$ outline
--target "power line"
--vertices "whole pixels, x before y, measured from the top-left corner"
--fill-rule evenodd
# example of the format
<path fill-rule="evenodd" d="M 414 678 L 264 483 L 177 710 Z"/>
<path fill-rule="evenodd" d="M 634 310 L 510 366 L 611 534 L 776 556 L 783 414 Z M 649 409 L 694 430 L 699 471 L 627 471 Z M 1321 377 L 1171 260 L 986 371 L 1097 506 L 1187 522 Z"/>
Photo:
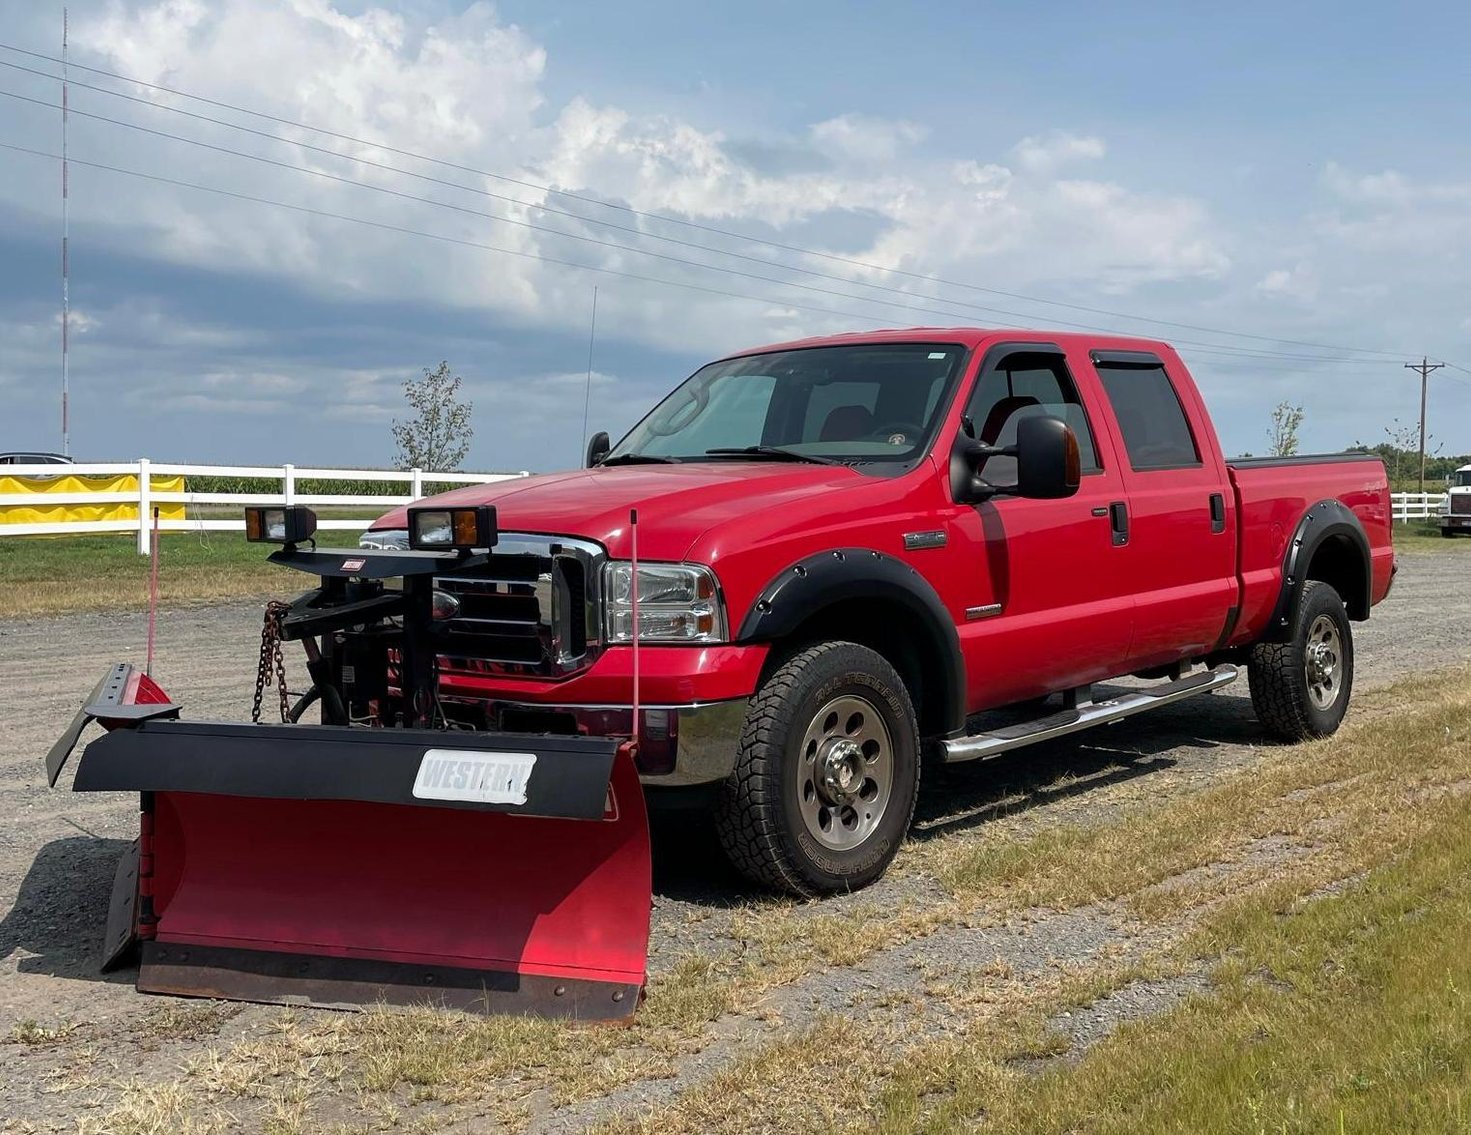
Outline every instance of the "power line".
<path fill-rule="evenodd" d="M 965 282 L 954 281 L 791 244 L 770 240 L 672 216 L 634 209 L 588 195 L 575 193 L 532 181 L 465 165 L 354 136 L 161 85 L 150 83 L 111 71 L 73 64 L 82 70 L 171 95 L 283 125 L 426 162 L 608 209 L 613 209 L 644 219 L 683 227 L 753 244 L 860 268 L 947 287 L 964 289 L 1029 302 L 1133 321 L 1218 335 L 1325 350 L 1345 351 L 1352 354 L 1379 355 L 1398 359 L 1404 357 L 1394 352 L 1290 339 L 1159 319 L 1022 294 Z M 55 57 L 0 42 L 0 48 L 30 57 L 55 62 Z M 558 212 L 592 224 L 609 225 L 595 219 L 523 201 L 516 201 L 523 206 Z M 1024 319 L 1033 317 L 1010 312 L 978 307 L 977 309 Z M 737 256 L 741 254 L 694 244 L 697 248 L 723 255 Z M 182 113 L 188 112 L 145 100 L 133 100 Z M 624 228 L 654 239 L 672 239 L 650 233 Z M 1090 330 L 1110 330 L 1082 324 L 1063 324 Z M 844 282 L 870 287 L 884 287 L 844 278 Z M 788 265 L 776 265 L 785 270 L 799 272 L 810 271 Z M 124 98 L 132 97 L 98 87 L 93 89 Z M 32 70 L 0 61 L 0 65 L 22 70 Z M 244 130 L 248 128 L 220 121 L 223 126 Z M 279 141 L 291 142 L 278 136 L 265 134 Z M 948 303 L 960 303 L 937 297 L 929 297 Z M 339 155 L 350 160 L 360 160 L 348 155 Z"/>
<path fill-rule="evenodd" d="M 875 297 L 870 297 L 657 252 L 583 234 L 573 233 L 513 217 L 507 217 L 288 162 L 97 114 L 73 109 L 72 113 L 115 126 L 231 156 L 417 203 L 444 209 L 618 251 L 640 255 L 699 270 L 718 272 L 783 287 L 789 287 L 845 300 L 884 306 L 952 319 L 968 317 L 963 312 L 952 310 L 957 306 L 1028 321 L 1033 317 L 1023 313 L 939 298 L 945 309 Z M 1358 360 L 1306 355 L 1176 339 L 1176 345 L 1191 346 L 1232 357 L 1297 360 L 1305 362 L 1376 363 L 1380 360 Z M 1056 326 L 1120 335 L 1117 329 L 1054 319 Z M 42 107 L 54 107 L 48 101 L 1 89 L 0 95 Z M 914 299 L 929 298 L 893 289 L 884 289 Z M 845 278 L 824 276 L 842 283 L 856 283 Z M 706 249 L 719 255 L 741 255 Z M 769 264 L 754 257 L 739 258 Z M 786 270 L 788 266 L 772 264 L 775 269 Z M 353 160 L 351 156 L 322 151 Z"/>
<path fill-rule="evenodd" d="M 687 281 L 665 279 L 602 266 L 587 264 L 529 252 L 329 211 L 106 164 L 72 157 L 71 164 L 282 209 L 313 216 L 360 225 L 377 229 L 625 279 L 685 289 L 723 297 L 859 320 L 867 320 L 888 327 L 902 327 L 901 323 L 843 310 L 805 305 L 777 297 L 761 296 L 710 287 Z M 0 149 L 58 161 L 58 154 L 0 141 Z"/>

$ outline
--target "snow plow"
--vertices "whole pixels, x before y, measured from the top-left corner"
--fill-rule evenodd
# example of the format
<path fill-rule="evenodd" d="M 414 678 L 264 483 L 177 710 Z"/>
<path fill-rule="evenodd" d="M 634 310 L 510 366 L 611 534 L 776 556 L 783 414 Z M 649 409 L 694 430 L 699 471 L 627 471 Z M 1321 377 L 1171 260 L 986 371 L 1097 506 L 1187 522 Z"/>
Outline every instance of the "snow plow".
<path fill-rule="evenodd" d="M 416 510 L 414 546 L 403 549 L 318 549 L 314 516 L 306 507 L 247 509 L 247 538 L 279 545 L 271 561 L 318 577 L 315 589 L 267 608 L 252 723 L 187 721 L 151 677 L 123 662 L 110 668 L 45 760 L 53 787 L 90 721 L 107 729 L 78 758 L 73 790 L 139 793 L 139 836 L 118 867 L 106 933 L 104 969 L 137 959 L 140 991 L 335 1007 L 426 1002 L 471 1011 L 610 1020 L 632 1015 L 644 986 L 651 899 L 649 832 L 632 737 L 486 731 L 466 725 L 440 695 L 436 674 L 446 645 L 438 579 L 486 571 L 497 544 L 495 508 L 482 507 Z M 519 595 L 555 574 L 538 556 L 496 556 L 513 570 L 505 592 Z M 303 646 L 311 687 L 292 704 L 285 685 L 282 643 Z M 282 722 L 260 724 L 263 693 L 274 684 Z M 321 723 L 301 722 L 310 709 Z"/>

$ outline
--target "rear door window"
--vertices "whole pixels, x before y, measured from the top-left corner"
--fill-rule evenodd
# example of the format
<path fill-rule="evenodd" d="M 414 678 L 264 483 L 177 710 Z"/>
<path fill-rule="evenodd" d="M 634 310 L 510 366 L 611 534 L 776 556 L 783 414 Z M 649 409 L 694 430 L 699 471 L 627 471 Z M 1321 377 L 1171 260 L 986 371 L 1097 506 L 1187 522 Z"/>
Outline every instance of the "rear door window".
<path fill-rule="evenodd" d="M 1202 462 L 1188 421 L 1173 384 L 1161 364 L 1115 363 L 1099 360 L 1096 369 L 1115 415 L 1132 468 L 1137 471 L 1199 467 Z"/>

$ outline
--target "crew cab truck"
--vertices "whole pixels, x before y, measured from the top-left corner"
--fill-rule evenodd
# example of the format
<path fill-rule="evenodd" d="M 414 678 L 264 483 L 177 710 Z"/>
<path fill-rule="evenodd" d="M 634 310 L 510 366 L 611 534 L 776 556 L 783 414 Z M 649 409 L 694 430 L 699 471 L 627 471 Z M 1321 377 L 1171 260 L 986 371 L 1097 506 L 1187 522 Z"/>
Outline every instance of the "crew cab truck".
<path fill-rule="evenodd" d="M 415 509 L 494 505 L 500 538 L 484 567 L 436 581 L 437 685 L 443 712 L 458 724 L 488 731 L 640 736 L 639 769 L 647 794 L 704 787 L 723 848 L 747 876 L 775 888 L 807 895 L 862 887 L 883 873 L 910 825 L 924 760 L 970 761 L 1213 691 L 1248 669 L 1253 706 L 1267 732 L 1291 741 L 1336 731 L 1351 699 L 1353 629 L 1391 589 L 1390 491 L 1382 462 L 1368 455 L 1227 460 L 1189 370 L 1166 342 L 1049 332 L 924 328 L 812 339 L 743 352 L 700 368 L 612 447 L 603 433 L 590 440 L 587 468 L 440 494 Z M 365 547 L 406 547 L 410 513 L 393 511 L 363 536 Z M 1131 674 L 1154 684 L 1095 698 L 1094 686 Z M 633 723 L 634 634 L 639 635 L 641 718 Z M 986 726 L 985 711 L 1023 706 L 1004 727 Z"/>
<path fill-rule="evenodd" d="M 1459 468 L 1447 478 L 1447 495 L 1441 506 L 1438 519 L 1442 536 L 1449 538 L 1463 532 L 1471 533 L 1471 464 Z"/>

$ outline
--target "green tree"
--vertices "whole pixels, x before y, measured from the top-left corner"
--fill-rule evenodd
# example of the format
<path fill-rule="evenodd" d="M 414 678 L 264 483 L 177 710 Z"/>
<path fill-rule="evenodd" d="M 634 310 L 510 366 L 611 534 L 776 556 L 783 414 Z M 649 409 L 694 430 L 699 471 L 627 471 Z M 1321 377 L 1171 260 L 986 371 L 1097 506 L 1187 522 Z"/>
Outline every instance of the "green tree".
<path fill-rule="evenodd" d="M 1269 432 L 1269 451 L 1273 456 L 1286 457 L 1295 455 L 1298 451 L 1299 445 L 1298 432 L 1303 419 L 1303 410 L 1301 406 L 1293 406 L 1285 400 L 1277 405 L 1272 414 L 1272 422 Z"/>
<path fill-rule="evenodd" d="M 393 420 L 392 432 L 397 448 L 396 460 L 401 469 L 418 468 L 428 471 L 445 472 L 457 470 L 468 453 L 473 433 L 471 418 L 473 403 L 459 400 L 462 377 L 451 373 L 447 361 L 442 361 L 435 370 L 424 369 L 421 377 L 404 380 L 404 395 L 413 414 L 405 421 Z"/>

